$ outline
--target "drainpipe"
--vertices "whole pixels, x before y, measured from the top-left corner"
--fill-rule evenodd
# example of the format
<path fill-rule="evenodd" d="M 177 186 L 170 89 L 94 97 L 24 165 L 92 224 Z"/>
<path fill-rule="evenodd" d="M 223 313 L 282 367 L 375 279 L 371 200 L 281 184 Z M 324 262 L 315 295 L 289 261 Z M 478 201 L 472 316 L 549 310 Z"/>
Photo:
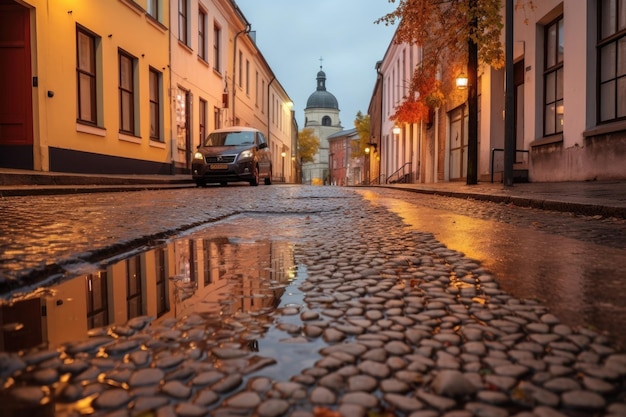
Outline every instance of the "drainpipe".
<path fill-rule="evenodd" d="M 237 47 L 237 40 L 240 35 L 249 33 L 251 29 L 251 24 L 247 23 L 244 29 L 240 31 L 236 34 L 234 38 L 233 55 L 233 86 L 232 109 L 232 119 L 231 126 L 235 125 L 236 115 L 235 110 L 236 102 L 235 97 L 237 88 L 236 75 L 236 69 Z"/>

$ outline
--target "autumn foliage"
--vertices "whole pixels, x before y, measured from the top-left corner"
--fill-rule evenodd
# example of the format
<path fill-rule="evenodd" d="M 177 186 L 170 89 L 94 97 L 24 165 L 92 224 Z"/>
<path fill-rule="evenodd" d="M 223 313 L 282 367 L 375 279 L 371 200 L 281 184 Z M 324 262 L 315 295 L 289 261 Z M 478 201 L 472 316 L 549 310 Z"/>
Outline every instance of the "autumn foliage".
<path fill-rule="evenodd" d="M 441 73 L 444 69 L 448 69 L 448 79 L 451 72 L 465 67 L 468 55 L 468 42 L 471 38 L 477 45 L 480 62 L 500 69 L 504 63 L 504 53 L 501 41 L 501 33 L 503 26 L 501 10 L 502 0 L 388 0 L 397 4 L 396 10 L 378 19 L 375 23 L 389 25 L 398 24 L 394 42 L 418 45 L 422 48 L 422 60 L 415 69 L 405 101 L 397 109 L 392 119 L 399 123 L 414 123 L 427 117 L 429 109 L 441 106 L 449 94 L 452 87 L 449 80 L 442 80 Z M 474 18 L 475 26 L 469 24 Z"/>

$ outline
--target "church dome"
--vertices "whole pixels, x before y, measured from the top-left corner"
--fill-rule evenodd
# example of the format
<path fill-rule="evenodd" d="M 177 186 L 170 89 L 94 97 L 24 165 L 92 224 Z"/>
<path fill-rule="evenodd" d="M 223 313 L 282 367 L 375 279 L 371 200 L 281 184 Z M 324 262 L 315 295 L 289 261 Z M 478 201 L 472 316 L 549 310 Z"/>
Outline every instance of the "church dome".
<path fill-rule="evenodd" d="M 306 109 L 317 108 L 323 108 L 339 110 L 338 102 L 335 96 L 331 93 L 327 91 L 325 86 L 326 76 L 320 66 L 320 70 L 317 74 L 317 89 L 314 93 L 310 95 L 307 101 Z"/>

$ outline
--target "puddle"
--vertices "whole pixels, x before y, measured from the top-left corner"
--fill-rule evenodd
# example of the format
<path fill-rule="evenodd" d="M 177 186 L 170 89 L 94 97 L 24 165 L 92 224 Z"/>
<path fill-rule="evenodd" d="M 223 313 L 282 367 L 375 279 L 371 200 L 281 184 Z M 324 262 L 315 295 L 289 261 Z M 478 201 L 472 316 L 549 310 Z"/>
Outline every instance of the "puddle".
<path fill-rule="evenodd" d="M 290 316 L 280 314 L 282 308 L 294 306 L 300 308 L 303 304 L 303 295 L 297 288 L 306 277 L 306 268 L 295 263 L 293 246 L 294 228 L 289 223 L 298 220 L 289 216 L 240 216 L 208 227 L 176 240 L 171 241 L 50 287 L 32 292 L 1 306 L 0 323 L 2 327 L 0 351 L 15 352 L 37 347 L 50 348 L 80 341 L 126 323 L 134 317 L 145 316 L 155 317 L 153 325 L 169 326 L 176 319 L 195 315 L 203 318 L 216 335 L 225 327 L 237 328 L 229 343 L 246 345 L 266 357 L 281 357 L 280 364 L 263 369 L 263 375 L 278 377 L 286 372 L 290 375 L 312 365 L 318 359 L 316 343 L 304 343 L 285 330 L 291 321 L 298 320 L 298 315 Z"/>

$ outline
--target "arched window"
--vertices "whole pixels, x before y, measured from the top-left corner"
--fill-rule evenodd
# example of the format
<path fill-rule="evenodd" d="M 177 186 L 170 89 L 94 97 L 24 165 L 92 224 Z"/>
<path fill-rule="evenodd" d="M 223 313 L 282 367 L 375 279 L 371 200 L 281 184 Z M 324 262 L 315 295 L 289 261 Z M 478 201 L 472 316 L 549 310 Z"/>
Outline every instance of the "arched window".
<path fill-rule="evenodd" d="M 331 118 L 328 116 L 324 116 L 322 119 L 322 125 L 325 126 L 331 126 Z"/>

